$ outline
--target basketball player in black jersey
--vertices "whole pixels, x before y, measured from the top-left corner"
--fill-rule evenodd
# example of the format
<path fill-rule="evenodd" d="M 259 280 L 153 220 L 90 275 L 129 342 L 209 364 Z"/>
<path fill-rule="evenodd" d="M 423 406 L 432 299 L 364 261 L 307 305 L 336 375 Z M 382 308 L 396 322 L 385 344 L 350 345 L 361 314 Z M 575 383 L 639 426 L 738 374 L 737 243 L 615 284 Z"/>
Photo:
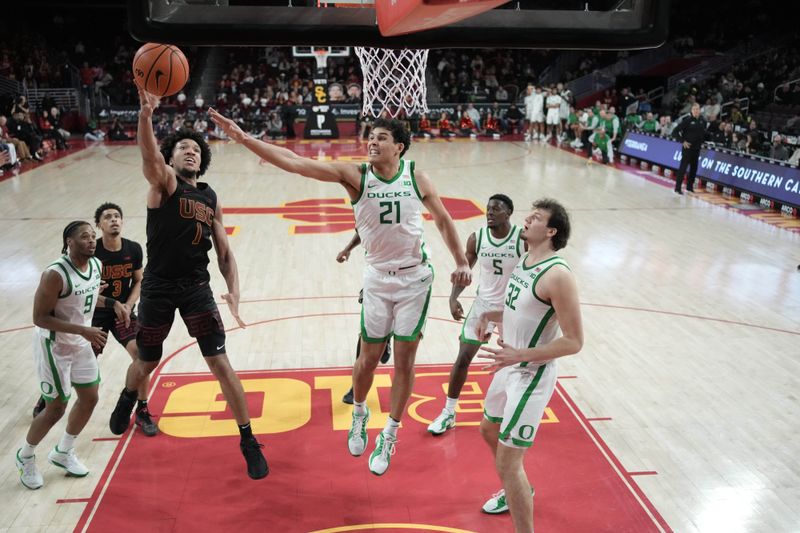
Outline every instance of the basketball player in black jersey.
<path fill-rule="evenodd" d="M 209 284 L 208 251 L 214 246 L 219 266 L 229 291 L 222 296 L 240 327 L 246 327 L 238 313 L 239 297 L 238 269 L 222 221 L 222 208 L 209 184 L 197 182 L 210 165 L 211 153 L 201 134 L 192 131 L 180 130 L 166 137 L 159 146 L 153 131 L 152 113 L 159 104 L 159 98 L 140 89 L 140 108 L 137 139 L 142 155 L 144 175 L 150 185 L 147 195 L 147 263 L 142 284 L 139 312 L 139 331 L 137 335 L 139 358 L 129 370 L 124 388 L 110 419 L 110 429 L 116 435 L 122 434 L 128 427 L 139 385 L 157 365 L 162 356 L 162 348 L 178 309 L 190 335 L 195 338 L 211 371 L 217 379 L 239 427 L 241 437 L 240 448 L 246 460 L 248 475 L 255 480 L 265 477 L 269 470 L 260 445 L 253 435 L 243 387 L 229 362 L 225 348 L 226 340 L 224 327 Z"/>

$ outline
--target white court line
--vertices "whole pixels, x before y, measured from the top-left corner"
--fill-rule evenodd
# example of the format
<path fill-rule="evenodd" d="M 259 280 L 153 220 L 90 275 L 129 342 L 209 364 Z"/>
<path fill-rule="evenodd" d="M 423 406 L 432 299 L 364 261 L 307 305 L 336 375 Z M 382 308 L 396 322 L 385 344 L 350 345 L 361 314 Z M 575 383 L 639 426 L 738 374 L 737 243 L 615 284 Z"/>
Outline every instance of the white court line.
<path fill-rule="evenodd" d="M 644 502 L 642 500 L 639 495 L 632 487 L 627 478 L 623 475 L 614 462 L 609 456 L 603 446 L 601 446 L 593 434 L 588 428 L 584 422 L 582 417 L 577 413 L 560 389 L 556 386 L 556 391 L 573 414 L 582 427 L 605 458 L 646 513 L 650 517 L 654 524 L 662 533 L 666 533 L 666 531 L 661 525 Z"/>

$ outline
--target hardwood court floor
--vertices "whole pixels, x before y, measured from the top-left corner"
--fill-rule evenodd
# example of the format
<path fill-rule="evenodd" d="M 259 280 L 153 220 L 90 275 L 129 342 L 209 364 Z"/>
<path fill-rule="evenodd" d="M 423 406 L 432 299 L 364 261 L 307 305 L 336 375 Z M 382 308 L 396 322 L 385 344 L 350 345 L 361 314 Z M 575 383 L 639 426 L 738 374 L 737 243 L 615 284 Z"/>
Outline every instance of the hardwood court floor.
<path fill-rule="evenodd" d="M 415 142 L 407 156 L 432 177 L 441 195 L 450 198 L 463 217 L 456 224 L 462 239 L 485 222 L 470 200 L 482 207 L 491 194 L 501 192 L 511 196 L 518 208 L 512 220 L 521 222 L 531 201 L 542 196 L 556 197 L 572 211 L 573 236 L 563 254 L 578 277 L 586 334 L 583 353 L 560 362 L 561 386 L 590 420 L 595 430 L 637 482 L 669 526 L 676 531 L 796 531 L 800 526 L 800 409 L 797 396 L 800 329 L 800 236 L 688 196 L 676 196 L 670 189 L 627 172 L 598 165 L 587 167 L 581 158 L 548 146 L 527 147 L 521 142 L 464 142 Z M 136 146 L 97 145 L 0 183 L 4 237 L 0 245 L 0 333 L 4 354 L 0 367 L 0 443 L 6 467 L 0 469 L 0 528 L 16 531 L 72 530 L 118 442 L 95 439 L 112 437 L 106 426 L 129 358 L 112 340 L 101 359 L 101 398 L 94 416 L 78 441 L 78 453 L 93 472 L 84 480 L 63 479 L 43 459 L 63 430 L 62 421 L 40 445 L 39 461 L 46 487 L 36 492 L 21 487 L 12 456 L 26 433 L 37 388 L 31 356 L 31 305 L 42 268 L 59 254 L 61 229 L 72 219 L 91 220 L 97 205 L 112 200 L 125 209 L 125 236 L 144 243 L 145 183 Z M 334 259 L 352 232 L 325 233 L 320 224 L 338 230 L 349 226 L 335 209 L 346 195 L 339 186 L 304 180 L 259 163 L 257 158 L 237 145 L 215 144 L 208 179 L 229 211 L 224 219 L 240 269 L 243 317 L 249 322 L 268 323 L 229 335 L 229 353 L 235 369 L 247 371 L 347 366 L 352 363 L 363 258 L 355 251 L 349 263 L 338 265 Z M 426 233 L 437 274 L 428 328 L 417 359 L 421 363 L 450 363 L 456 355 L 458 326 L 448 319 L 448 276 L 453 264 L 433 224 L 426 225 Z M 344 139 L 337 143 L 293 145 L 308 156 L 358 161 L 365 149 Z M 164 372 L 206 372 L 206 368 L 195 347 L 168 360 Z M 165 345 L 165 354 L 173 353 L 190 340 L 178 321 Z M 212 284 L 217 294 L 225 288 L 221 276 L 212 269 Z M 462 301 L 469 304 L 475 288 L 469 288 Z M 223 317 L 230 328 L 234 322 L 223 308 Z"/>

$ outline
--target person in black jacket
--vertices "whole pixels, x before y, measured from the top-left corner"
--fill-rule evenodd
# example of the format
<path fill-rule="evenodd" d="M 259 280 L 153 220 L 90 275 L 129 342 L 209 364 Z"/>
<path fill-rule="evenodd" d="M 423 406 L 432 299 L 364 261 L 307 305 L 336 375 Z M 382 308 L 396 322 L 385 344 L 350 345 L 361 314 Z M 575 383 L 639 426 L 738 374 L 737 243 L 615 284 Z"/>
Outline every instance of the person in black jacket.
<path fill-rule="evenodd" d="M 699 155 L 703 140 L 706 132 L 707 126 L 705 119 L 700 116 L 700 105 L 696 103 L 691 106 L 690 116 L 683 119 L 673 132 L 673 135 L 677 140 L 682 142 L 682 151 L 681 160 L 676 178 L 675 193 L 682 194 L 682 185 L 687 166 L 689 167 L 689 174 L 686 187 L 687 191 L 693 192 L 694 180 L 697 172 Z"/>

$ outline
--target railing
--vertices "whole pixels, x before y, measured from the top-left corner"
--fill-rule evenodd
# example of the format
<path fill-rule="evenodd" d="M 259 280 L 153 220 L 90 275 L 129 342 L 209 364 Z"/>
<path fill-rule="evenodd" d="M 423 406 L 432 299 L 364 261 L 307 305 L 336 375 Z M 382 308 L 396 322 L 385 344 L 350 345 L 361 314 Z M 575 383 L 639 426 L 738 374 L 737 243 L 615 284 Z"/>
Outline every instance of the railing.
<path fill-rule="evenodd" d="M 787 81 L 777 85 L 773 93 L 773 102 L 778 104 L 778 99 L 777 94 L 779 89 L 783 87 L 789 88 L 794 85 L 800 82 L 800 78 L 788 81 Z"/>
<path fill-rule="evenodd" d="M 731 100 L 727 102 L 722 103 L 720 109 L 720 118 L 726 118 L 729 116 L 731 108 L 734 106 L 738 106 L 741 112 L 746 116 L 749 111 L 749 98 L 745 97 Z"/>
<path fill-rule="evenodd" d="M 38 109 L 43 98 L 47 95 L 54 100 L 59 107 L 69 110 L 77 109 L 81 109 L 80 93 L 76 88 L 62 88 L 34 89 L 28 88 L 26 94 L 29 104 L 34 109 Z"/>
<path fill-rule="evenodd" d="M 0 94 L 8 94 L 17 95 L 22 92 L 22 85 L 19 81 L 0 76 Z"/>

